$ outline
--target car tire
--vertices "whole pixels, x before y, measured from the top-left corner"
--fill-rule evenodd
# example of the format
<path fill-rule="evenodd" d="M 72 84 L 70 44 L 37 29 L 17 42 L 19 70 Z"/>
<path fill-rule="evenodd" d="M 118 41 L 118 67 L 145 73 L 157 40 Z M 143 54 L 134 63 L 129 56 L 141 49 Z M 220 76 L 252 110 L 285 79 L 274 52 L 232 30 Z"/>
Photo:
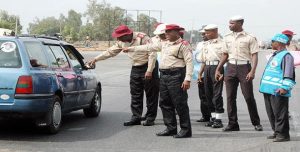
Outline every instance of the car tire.
<path fill-rule="evenodd" d="M 50 134 L 54 134 L 58 133 L 61 126 L 62 120 L 62 116 L 61 101 L 60 96 L 59 98 L 56 94 L 54 97 L 53 105 L 52 103 L 51 109 L 47 115 L 48 119 L 49 119 L 49 123 L 46 127 L 46 132 Z"/>
<path fill-rule="evenodd" d="M 90 118 L 93 117 L 98 117 L 101 110 L 102 99 L 101 94 L 101 89 L 99 88 L 98 87 L 93 98 L 91 102 L 89 107 L 84 109 L 83 110 L 85 116 Z"/>

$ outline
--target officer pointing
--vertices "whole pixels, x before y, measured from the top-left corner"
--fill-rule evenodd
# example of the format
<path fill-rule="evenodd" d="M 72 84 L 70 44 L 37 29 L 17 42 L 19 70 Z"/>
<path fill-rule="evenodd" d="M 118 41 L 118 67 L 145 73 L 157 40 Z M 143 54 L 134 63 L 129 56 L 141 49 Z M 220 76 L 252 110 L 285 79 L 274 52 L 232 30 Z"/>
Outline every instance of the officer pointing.
<path fill-rule="evenodd" d="M 130 77 L 131 108 L 132 113 L 132 117 L 130 121 L 124 122 L 124 126 L 139 125 L 141 124 L 141 118 L 143 110 L 143 95 L 145 90 L 147 101 L 147 106 L 146 121 L 142 124 L 145 126 L 150 126 L 154 125 L 154 121 L 156 117 L 157 113 L 159 88 L 158 67 L 158 63 L 156 60 L 157 56 L 155 52 L 129 52 L 128 55 L 132 62 L 132 67 Z M 125 25 L 121 25 L 116 28 L 112 34 L 112 36 L 118 40 L 114 45 L 101 54 L 96 57 L 88 63 L 91 65 L 95 64 L 95 62 L 109 58 L 115 56 L 121 52 L 123 47 L 143 45 L 151 42 L 150 38 L 146 34 L 139 32 L 134 32 Z"/>
<path fill-rule="evenodd" d="M 192 132 L 189 111 L 188 103 L 187 102 L 188 98 L 187 89 L 189 89 L 193 71 L 192 54 L 192 50 L 190 44 L 186 41 L 181 38 L 179 32 L 185 29 L 175 24 L 166 25 L 165 34 L 168 41 L 167 42 L 152 44 L 141 46 L 137 46 L 123 49 L 124 52 L 133 51 L 161 51 L 161 61 L 159 67 L 161 76 L 160 81 L 160 107 L 162 111 L 164 123 L 166 127 L 166 129 L 156 134 L 158 136 L 172 136 L 175 138 L 186 138 L 192 136 Z M 178 114 L 181 129 L 177 134 L 177 124 L 175 112 L 175 108 Z"/>

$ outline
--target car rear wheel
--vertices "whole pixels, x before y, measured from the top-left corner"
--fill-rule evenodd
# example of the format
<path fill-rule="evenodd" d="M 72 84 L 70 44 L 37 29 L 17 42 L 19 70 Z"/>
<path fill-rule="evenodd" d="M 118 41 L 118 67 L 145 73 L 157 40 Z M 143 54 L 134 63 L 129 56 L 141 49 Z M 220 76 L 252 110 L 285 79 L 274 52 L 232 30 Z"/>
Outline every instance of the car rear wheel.
<path fill-rule="evenodd" d="M 85 116 L 88 117 L 98 117 L 101 110 L 102 99 L 101 96 L 101 92 L 99 88 L 98 87 L 93 98 L 91 102 L 89 107 L 84 109 L 83 110 Z"/>
<path fill-rule="evenodd" d="M 48 117 L 50 120 L 50 122 L 46 128 L 46 131 L 51 134 L 56 134 L 59 130 L 61 125 L 62 117 L 61 103 L 61 99 L 57 96 L 55 96 L 54 99 L 53 105 L 49 113 L 48 112 Z"/>

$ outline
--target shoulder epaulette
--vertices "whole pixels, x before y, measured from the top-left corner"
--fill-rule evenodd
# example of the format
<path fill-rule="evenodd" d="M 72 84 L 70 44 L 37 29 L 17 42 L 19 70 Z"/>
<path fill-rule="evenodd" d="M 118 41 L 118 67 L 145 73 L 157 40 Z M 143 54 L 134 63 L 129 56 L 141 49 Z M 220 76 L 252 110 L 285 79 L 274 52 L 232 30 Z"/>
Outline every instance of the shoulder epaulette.
<path fill-rule="evenodd" d="M 147 35 L 143 33 L 139 33 L 138 32 L 137 37 L 142 38 L 143 38 Z"/>
<path fill-rule="evenodd" d="M 227 36 L 231 35 L 233 33 L 228 33 L 224 35 L 224 37 Z"/>
<path fill-rule="evenodd" d="M 189 45 L 189 42 L 185 40 L 183 40 L 180 42 L 184 45 Z"/>

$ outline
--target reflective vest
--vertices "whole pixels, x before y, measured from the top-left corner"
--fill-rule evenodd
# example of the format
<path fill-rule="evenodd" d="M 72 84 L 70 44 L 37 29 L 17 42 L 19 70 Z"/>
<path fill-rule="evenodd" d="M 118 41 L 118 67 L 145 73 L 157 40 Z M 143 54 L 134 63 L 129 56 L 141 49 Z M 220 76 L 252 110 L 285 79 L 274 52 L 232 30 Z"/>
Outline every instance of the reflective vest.
<path fill-rule="evenodd" d="M 284 72 L 281 67 L 284 56 L 289 53 L 287 50 L 283 50 L 275 55 L 272 59 L 269 60 L 262 77 L 259 90 L 261 93 L 265 93 L 275 95 L 275 96 L 279 95 L 276 91 L 281 88 L 287 90 L 288 92 L 284 95 L 281 96 L 290 97 L 291 95 L 291 91 L 290 91 L 295 84 L 296 83 L 292 80 L 288 79 L 283 79 Z"/>

